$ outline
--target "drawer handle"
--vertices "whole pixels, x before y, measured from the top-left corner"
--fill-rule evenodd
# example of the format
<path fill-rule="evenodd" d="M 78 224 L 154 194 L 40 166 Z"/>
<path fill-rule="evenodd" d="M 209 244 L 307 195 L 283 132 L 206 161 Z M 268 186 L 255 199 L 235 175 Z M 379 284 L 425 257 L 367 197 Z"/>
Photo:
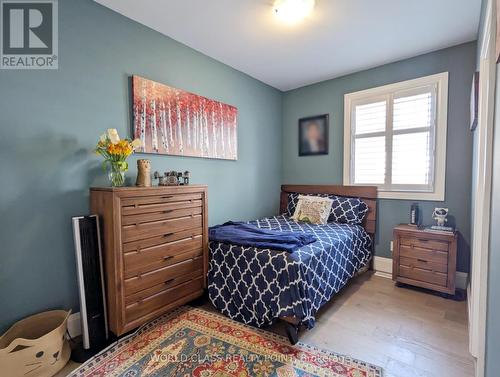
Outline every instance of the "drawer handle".
<path fill-rule="evenodd" d="M 175 257 L 171 255 L 172 256 L 166 256 L 163 258 L 165 262 L 166 261 L 169 260 Z"/>
<path fill-rule="evenodd" d="M 429 242 L 429 240 L 427 239 L 418 239 L 419 242 Z"/>
<path fill-rule="evenodd" d="M 171 283 L 175 280 L 175 278 L 171 278 L 173 279 L 170 279 L 164 282 L 165 285 L 167 285 Z"/>
<path fill-rule="evenodd" d="M 173 196 L 169 195 L 171 196 L 163 196 L 160 198 L 165 199 L 169 199 L 175 197 Z"/>
<path fill-rule="evenodd" d="M 426 260 L 421 259 L 417 259 L 418 262 L 427 263 L 429 262 Z"/>
<path fill-rule="evenodd" d="M 168 233 L 164 234 L 164 237 L 169 237 L 175 234 L 176 233 Z"/>
<path fill-rule="evenodd" d="M 175 210 L 167 210 L 163 211 L 165 214 L 167 214 L 172 212 Z"/>

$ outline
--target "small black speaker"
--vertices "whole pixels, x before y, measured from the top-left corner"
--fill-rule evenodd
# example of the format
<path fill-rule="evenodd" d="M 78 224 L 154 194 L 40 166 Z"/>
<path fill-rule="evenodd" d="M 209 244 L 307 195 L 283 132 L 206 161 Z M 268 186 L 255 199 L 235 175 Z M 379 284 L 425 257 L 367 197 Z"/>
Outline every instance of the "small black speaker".
<path fill-rule="evenodd" d="M 78 286 L 80 301 L 80 311 L 83 345 L 82 343 L 83 350 L 73 352 L 77 355 L 75 361 L 83 361 L 89 357 L 103 349 L 108 343 L 108 330 L 105 289 L 103 265 L 101 247 L 99 219 L 95 214 L 90 216 L 76 217 L 72 218 L 76 258 Z"/>

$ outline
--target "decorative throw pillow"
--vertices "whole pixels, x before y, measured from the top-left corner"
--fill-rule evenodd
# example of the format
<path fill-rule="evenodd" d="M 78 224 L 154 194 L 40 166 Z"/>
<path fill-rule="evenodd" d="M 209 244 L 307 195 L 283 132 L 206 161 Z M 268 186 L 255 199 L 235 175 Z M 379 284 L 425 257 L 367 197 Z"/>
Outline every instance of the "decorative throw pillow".
<path fill-rule="evenodd" d="M 285 214 L 286 215 L 290 217 L 293 217 L 294 214 L 297 206 L 299 194 L 297 193 L 289 193 L 288 195 L 287 206 Z"/>
<path fill-rule="evenodd" d="M 361 224 L 365 218 L 369 211 L 369 207 L 368 206 L 364 201 L 360 200 L 360 204 L 358 208 L 358 223 Z"/>
<path fill-rule="evenodd" d="M 331 198 L 333 202 L 331 212 L 328 221 L 331 222 L 343 223 L 352 224 L 361 224 L 364 218 L 368 211 L 368 206 L 361 199 L 357 198 L 348 197 L 332 196 Z"/>
<path fill-rule="evenodd" d="M 353 224 L 361 224 L 369 209 L 367 205 L 361 199 L 353 197 L 342 197 L 334 195 L 324 194 L 307 195 L 310 197 L 324 197 L 332 199 L 333 202 L 328 222 L 333 222 Z M 304 196 L 297 193 L 290 193 L 288 195 L 287 208 L 285 214 L 286 215 L 292 218 L 295 213 L 299 198 L 299 196 Z"/>
<path fill-rule="evenodd" d="M 294 214 L 292 218 L 296 221 L 300 221 L 305 222 L 316 224 L 326 224 L 332 207 L 332 200 L 328 198 L 324 198 L 316 196 L 307 196 L 299 195 L 297 205 Z"/>

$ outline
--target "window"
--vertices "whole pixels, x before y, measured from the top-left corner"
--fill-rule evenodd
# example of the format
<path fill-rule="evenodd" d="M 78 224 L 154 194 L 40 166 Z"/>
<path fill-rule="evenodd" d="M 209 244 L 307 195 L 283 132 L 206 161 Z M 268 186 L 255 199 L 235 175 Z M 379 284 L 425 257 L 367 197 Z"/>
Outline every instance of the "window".
<path fill-rule="evenodd" d="M 445 182 L 447 110 L 448 72 L 345 95 L 345 114 L 344 185 L 377 185 L 380 198 L 431 200 L 444 200 Z"/>

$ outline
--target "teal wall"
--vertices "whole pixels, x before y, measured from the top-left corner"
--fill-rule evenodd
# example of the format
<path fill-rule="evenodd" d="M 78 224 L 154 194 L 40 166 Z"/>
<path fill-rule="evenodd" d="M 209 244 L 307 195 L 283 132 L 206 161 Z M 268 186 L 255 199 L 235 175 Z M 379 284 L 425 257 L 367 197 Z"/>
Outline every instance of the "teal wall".
<path fill-rule="evenodd" d="M 108 128 L 117 128 L 121 135 L 130 135 L 130 105 L 128 76 L 136 74 L 237 106 L 239 110 L 238 161 L 230 161 L 148 155 L 155 170 L 191 170 L 193 183 L 209 184 L 209 219 L 212 224 L 231 219 L 252 219 L 277 212 L 281 171 L 281 92 L 272 88 L 89 0 L 59 0 L 59 69 L 54 71 L 0 71 L 0 174 L 2 185 L 0 192 L 0 331 L 17 319 L 41 310 L 58 307 L 78 309 L 71 217 L 88 213 L 88 186 L 108 184 L 100 166 L 100 159 L 91 152 L 99 135 Z M 128 178 L 135 179 L 135 158 L 131 158 Z"/>
<path fill-rule="evenodd" d="M 459 244 L 458 269 L 462 271 L 469 271 L 470 214 L 472 140 L 469 128 L 469 103 L 471 82 L 476 62 L 476 43 L 472 42 L 331 80 L 286 92 L 283 101 L 283 148 L 282 169 L 283 183 L 322 184 L 342 184 L 343 168 L 343 150 L 344 94 L 392 83 L 447 71 L 449 75 L 448 137 L 447 148 L 446 193 L 445 202 L 420 202 L 424 223 L 432 223 L 431 215 L 435 206 L 449 207 L 451 216 L 450 223 L 457 226 L 463 236 Z M 298 145 L 297 120 L 302 117 L 325 113 L 330 113 L 330 154 L 325 156 L 305 157 L 298 157 Z M 390 258 L 390 242 L 392 238 L 392 229 L 396 224 L 408 222 L 410 205 L 415 201 L 395 200 L 379 200 L 376 242 L 376 255 Z"/>

